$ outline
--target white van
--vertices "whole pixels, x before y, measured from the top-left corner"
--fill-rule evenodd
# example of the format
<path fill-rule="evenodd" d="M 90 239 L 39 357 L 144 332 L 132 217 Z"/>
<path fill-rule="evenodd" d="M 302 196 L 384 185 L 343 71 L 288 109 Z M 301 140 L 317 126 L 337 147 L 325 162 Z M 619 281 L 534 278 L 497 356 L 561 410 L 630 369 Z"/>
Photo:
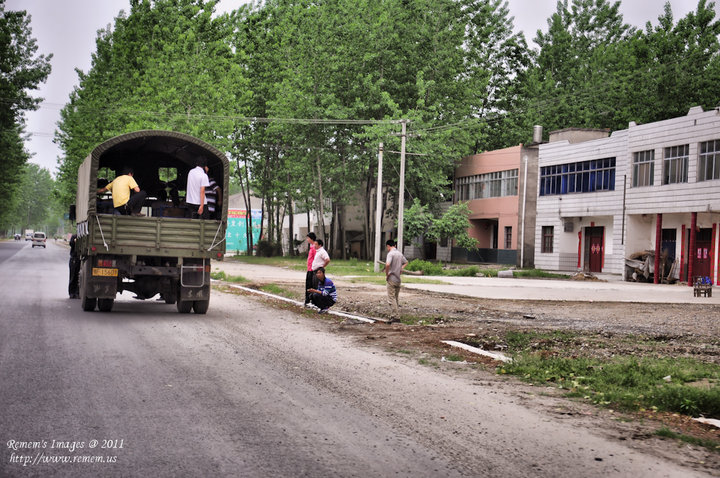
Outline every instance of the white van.
<path fill-rule="evenodd" d="M 36 232 L 33 234 L 32 241 L 32 246 L 33 248 L 37 246 L 40 247 L 46 248 L 46 234 L 43 232 Z"/>

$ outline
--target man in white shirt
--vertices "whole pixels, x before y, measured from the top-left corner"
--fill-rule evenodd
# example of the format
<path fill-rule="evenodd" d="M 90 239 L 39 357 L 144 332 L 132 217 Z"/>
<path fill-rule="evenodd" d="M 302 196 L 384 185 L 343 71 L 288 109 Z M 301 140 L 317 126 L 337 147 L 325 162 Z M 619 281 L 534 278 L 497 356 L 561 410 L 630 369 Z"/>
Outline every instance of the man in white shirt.
<path fill-rule="evenodd" d="M 323 270 L 330 262 L 330 258 L 328 253 L 324 248 L 324 242 L 320 239 L 316 239 L 314 246 L 316 250 L 314 258 L 311 266 L 313 273 L 313 284 L 312 288 L 317 290 L 317 285 L 318 283 L 316 275 L 317 272 L 322 266 Z"/>
<path fill-rule="evenodd" d="M 407 265 L 408 261 L 401 252 L 397 250 L 395 241 L 391 239 L 386 242 L 387 255 L 385 269 L 387 288 L 388 300 L 391 310 L 390 323 L 400 321 L 399 298 L 399 294 L 401 286 L 401 276 L 402 272 Z"/>
<path fill-rule="evenodd" d="M 190 212 L 192 219 L 204 219 L 208 216 L 206 206 L 207 201 L 205 195 L 205 189 L 210 186 L 209 179 L 207 173 L 208 170 L 206 158 L 199 156 L 196 160 L 196 167 L 188 173 L 186 193 L 186 204 Z"/>

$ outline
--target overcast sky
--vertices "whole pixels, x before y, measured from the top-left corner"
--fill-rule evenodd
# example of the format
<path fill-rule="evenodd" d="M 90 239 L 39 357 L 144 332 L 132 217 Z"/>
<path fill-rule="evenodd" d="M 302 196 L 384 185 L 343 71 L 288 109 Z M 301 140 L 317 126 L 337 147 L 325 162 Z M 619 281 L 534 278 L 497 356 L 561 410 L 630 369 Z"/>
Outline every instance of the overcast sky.
<path fill-rule="evenodd" d="M 26 149 L 33 155 L 31 161 L 40 165 L 55 174 L 61 152 L 52 141 L 60 110 L 68 100 L 70 92 L 77 83 L 75 68 L 87 72 L 90 67 L 91 55 L 95 49 L 96 34 L 98 30 L 112 24 L 120 9 L 129 12 L 129 0 L 6 0 L 5 10 L 27 10 L 31 16 L 32 36 L 37 39 L 39 54 L 53 53 L 52 72 L 48 79 L 33 96 L 44 98 L 40 109 L 27 114 L 27 131 L 32 134 L 26 142 Z M 524 32 L 529 44 L 535 46 L 532 41 L 538 29 L 547 31 L 547 19 L 555 10 L 556 0 L 509 0 L 510 13 L 515 19 L 516 29 Z M 656 24 L 666 0 L 623 0 L 621 7 L 625 23 L 642 28 L 648 20 Z M 683 17 L 697 6 L 697 0 L 671 0 L 672 9 L 676 20 Z M 219 6 L 221 11 L 230 11 L 247 2 L 243 0 L 221 0 Z M 720 0 L 716 8 L 720 17 Z"/>

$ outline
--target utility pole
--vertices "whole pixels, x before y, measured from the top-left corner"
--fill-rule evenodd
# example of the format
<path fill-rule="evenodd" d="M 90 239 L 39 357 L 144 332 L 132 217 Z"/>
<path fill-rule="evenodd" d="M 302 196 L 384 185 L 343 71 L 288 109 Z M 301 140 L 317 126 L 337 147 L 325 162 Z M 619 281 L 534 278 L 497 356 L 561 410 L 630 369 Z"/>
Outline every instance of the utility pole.
<path fill-rule="evenodd" d="M 379 264 L 380 260 L 381 243 L 382 213 L 382 179 L 383 157 L 383 143 L 379 143 L 378 162 L 378 171 L 376 193 L 375 243 L 374 252 L 374 272 L 378 273 L 380 270 Z"/>
<path fill-rule="evenodd" d="M 407 120 L 402 120 L 401 123 L 402 127 L 401 140 L 401 159 L 399 185 L 399 198 L 398 205 L 399 209 L 398 216 L 398 230 L 397 247 L 398 251 L 403 252 L 403 238 L 404 216 L 404 200 L 405 178 L 405 161 L 406 139 L 406 128 Z"/>

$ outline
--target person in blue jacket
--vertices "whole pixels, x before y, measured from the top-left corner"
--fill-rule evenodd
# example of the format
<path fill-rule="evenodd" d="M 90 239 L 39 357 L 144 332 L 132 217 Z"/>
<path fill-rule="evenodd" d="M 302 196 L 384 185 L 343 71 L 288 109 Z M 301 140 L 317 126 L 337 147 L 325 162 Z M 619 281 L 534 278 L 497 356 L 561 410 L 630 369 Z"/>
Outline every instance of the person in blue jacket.
<path fill-rule="evenodd" d="M 318 313 L 327 313 L 328 309 L 336 303 L 337 299 L 337 292 L 336 288 L 331 280 L 325 276 L 325 267 L 320 267 L 316 270 L 317 288 L 312 288 L 307 290 L 310 295 L 310 299 L 311 303 L 320 309 Z"/>

